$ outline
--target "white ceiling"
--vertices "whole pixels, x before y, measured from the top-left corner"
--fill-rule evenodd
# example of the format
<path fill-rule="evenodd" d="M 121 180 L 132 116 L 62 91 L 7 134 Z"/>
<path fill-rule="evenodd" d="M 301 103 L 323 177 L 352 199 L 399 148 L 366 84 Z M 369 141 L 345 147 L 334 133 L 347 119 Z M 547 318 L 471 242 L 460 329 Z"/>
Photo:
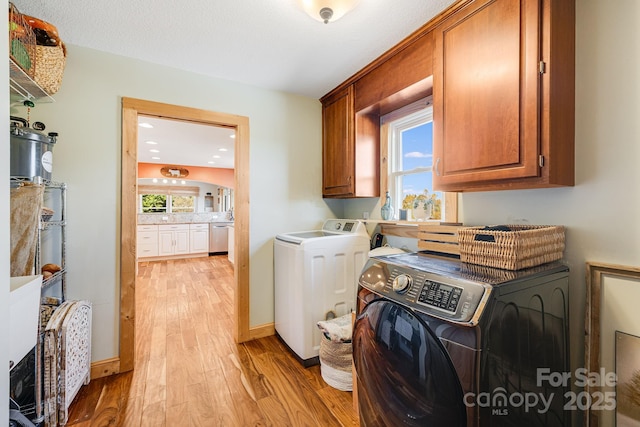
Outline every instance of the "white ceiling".
<path fill-rule="evenodd" d="M 154 127 L 150 128 L 138 126 L 138 162 L 153 163 L 167 165 L 192 166 L 224 168 L 234 168 L 234 151 L 235 131 L 229 128 L 151 117 L 139 117 L 139 123 L 146 123 Z M 151 145 L 149 141 L 156 143 Z"/>
<path fill-rule="evenodd" d="M 456 0 L 361 0 L 355 9 L 337 21 L 324 24 L 309 17 L 303 10 L 298 0 L 187 0 L 180 2 L 165 0 L 112 0 L 108 1 L 64 0 L 11 0 L 20 12 L 40 18 L 56 26 L 62 40 L 66 43 L 135 58 L 192 72 L 259 87 L 317 98 L 321 97 L 417 29 Z M 185 153 L 183 143 L 204 138 L 197 129 L 166 130 L 165 153 Z M 197 159 L 212 155 L 210 145 L 204 153 L 190 146 L 189 152 Z M 192 164 L 195 160 L 178 161 L 172 158 L 174 164 Z M 180 145 L 171 148 L 172 142 Z M 187 136 L 193 130 L 194 137 Z"/>

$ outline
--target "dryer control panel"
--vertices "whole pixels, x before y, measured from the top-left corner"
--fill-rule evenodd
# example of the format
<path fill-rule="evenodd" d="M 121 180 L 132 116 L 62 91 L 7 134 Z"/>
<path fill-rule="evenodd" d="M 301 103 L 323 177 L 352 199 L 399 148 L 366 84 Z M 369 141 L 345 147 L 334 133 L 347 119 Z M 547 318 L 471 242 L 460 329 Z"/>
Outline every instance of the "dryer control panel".
<path fill-rule="evenodd" d="M 370 258 L 364 268 L 358 284 L 383 297 L 395 301 L 416 311 L 446 320 L 469 325 L 477 324 L 492 290 L 490 285 L 471 281 L 460 278 L 453 278 L 440 275 L 435 271 L 424 271 L 409 267 L 391 264 L 375 258 Z"/>

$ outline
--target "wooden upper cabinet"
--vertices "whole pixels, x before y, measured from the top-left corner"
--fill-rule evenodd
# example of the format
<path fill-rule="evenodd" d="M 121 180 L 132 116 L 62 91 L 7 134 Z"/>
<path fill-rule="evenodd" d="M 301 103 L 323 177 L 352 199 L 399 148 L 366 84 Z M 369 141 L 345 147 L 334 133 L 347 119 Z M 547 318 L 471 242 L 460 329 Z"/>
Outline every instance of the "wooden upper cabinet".
<path fill-rule="evenodd" d="M 323 196 L 337 198 L 380 197 L 380 116 L 422 98 L 432 94 L 432 67 L 433 39 L 431 33 L 426 32 L 409 38 L 399 44 L 372 66 L 359 73 L 351 82 L 344 83 L 321 99 L 323 106 Z"/>
<path fill-rule="evenodd" d="M 379 136 L 376 131 L 378 124 L 378 115 L 356 114 L 354 110 L 354 88 L 352 84 L 344 89 L 333 94 L 329 97 L 323 99 L 323 197 L 332 198 L 379 197 Z"/>
<path fill-rule="evenodd" d="M 358 79 L 355 83 L 355 108 L 356 112 L 372 108 L 382 115 L 430 95 L 432 91 L 433 57 L 434 43 L 432 32 L 426 32 L 415 38 L 401 43 L 394 48 L 398 51 Z"/>
<path fill-rule="evenodd" d="M 434 188 L 447 191 L 469 191 L 574 185 L 574 28 L 574 1 L 522 0 L 474 0 L 441 22 L 434 30 L 435 45 L 434 64 Z"/>
<path fill-rule="evenodd" d="M 349 86 L 324 103 L 322 108 L 323 138 L 323 197 L 344 197 L 355 196 L 354 162 L 355 140 L 355 118 L 353 104 L 353 87 Z"/>

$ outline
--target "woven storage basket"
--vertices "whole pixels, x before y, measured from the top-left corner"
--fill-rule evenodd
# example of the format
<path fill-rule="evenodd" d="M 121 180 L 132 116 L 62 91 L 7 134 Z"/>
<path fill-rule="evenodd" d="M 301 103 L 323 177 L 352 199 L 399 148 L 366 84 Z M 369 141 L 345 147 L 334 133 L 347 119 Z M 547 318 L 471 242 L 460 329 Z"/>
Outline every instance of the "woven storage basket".
<path fill-rule="evenodd" d="M 539 265 L 561 259 L 565 246 L 564 226 L 540 226 L 508 225 L 509 231 L 487 230 L 483 227 L 468 227 L 458 230 L 460 251 L 460 259 L 464 262 L 510 270 L 518 270 Z M 491 241 L 477 240 L 475 236 L 480 236 Z"/>
<path fill-rule="evenodd" d="M 333 341 L 323 335 L 320 342 L 319 356 L 321 367 L 321 375 L 325 382 L 332 387 L 342 391 L 352 391 L 352 346 L 351 342 Z"/>
<path fill-rule="evenodd" d="M 10 57 L 29 77 L 34 78 L 36 71 L 36 37 L 32 29 L 26 22 L 23 16 L 12 3 L 9 3 L 9 53 Z"/>
<path fill-rule="evenodd" d="M 35 73 L 34 80 L 38 85 L 50 95 L 55 94 L 59 89 L 61 85 L 66 62 L 66 48 L 62 42 L 57 46 L 36 46 L 36 63 L 37 65 Z"/>

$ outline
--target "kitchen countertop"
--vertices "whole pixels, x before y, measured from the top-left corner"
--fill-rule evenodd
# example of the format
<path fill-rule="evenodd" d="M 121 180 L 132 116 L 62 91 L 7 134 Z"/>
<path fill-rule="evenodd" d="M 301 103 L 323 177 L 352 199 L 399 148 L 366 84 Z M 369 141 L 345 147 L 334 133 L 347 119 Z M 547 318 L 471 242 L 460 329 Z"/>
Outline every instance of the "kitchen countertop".
<path fill-rule="evenodd" d="M 227 223 L 232 222 L 228 220 L 226 212 L 205 212 L 201 213 L 184 213 L 162 214 L 138 214 L 137 219 L 137 224 L 142 225 L 169 224 L 180 224 L 203 223 L 210 223 L 214 222 Z"/>

